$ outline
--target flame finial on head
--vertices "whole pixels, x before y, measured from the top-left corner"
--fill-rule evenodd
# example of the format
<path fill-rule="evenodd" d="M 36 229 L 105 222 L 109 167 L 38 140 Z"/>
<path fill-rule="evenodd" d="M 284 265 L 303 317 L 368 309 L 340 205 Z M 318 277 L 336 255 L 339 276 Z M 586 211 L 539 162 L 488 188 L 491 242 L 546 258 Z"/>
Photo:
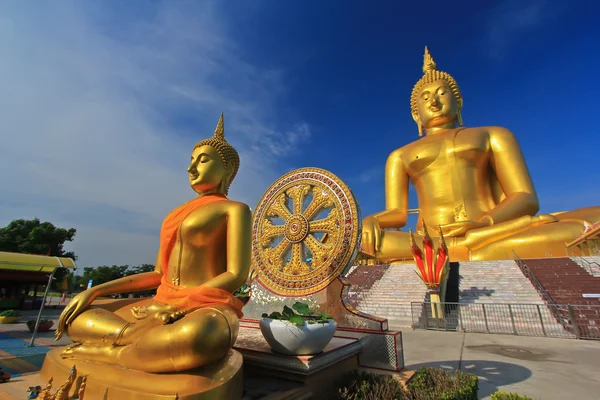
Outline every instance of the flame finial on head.
<path fill-rule="evenodd" d="M 437 67 L 437 66 L 431 55 L 428 50 L 428 46 L 425 46 L 424 58 L 423 67 L 423 73 L 426 74 L 431 71 L 435 71 Z"/>
<path fill-rule="evenodd" d="M 222 111 L 221 113 L 217 125 L 215 129 L 213 137 L 218 139 L 225 140 L 224 135 L 224 115 Z"/>

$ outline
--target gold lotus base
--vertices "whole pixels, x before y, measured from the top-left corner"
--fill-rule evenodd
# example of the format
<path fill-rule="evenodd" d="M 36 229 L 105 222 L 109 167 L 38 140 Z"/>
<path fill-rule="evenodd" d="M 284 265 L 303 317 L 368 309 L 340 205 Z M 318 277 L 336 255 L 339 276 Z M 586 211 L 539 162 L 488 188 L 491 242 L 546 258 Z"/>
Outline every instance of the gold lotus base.
<path fill-rule="evenodd" d="M 119 367 L 93 362 L 69 359 L 61 359 L 60 354 L 63 349 L 59 348 L 48 352 L 40 373 L 42 388 L 52 376 L 54 393 L 67 378 L 70 370 L 75 364 L 77 369 L 77 379 L 70 392 L 70 398 L 74 398 L 78 390 L 83 376 L 87 376 L 85 395 L 85 400 L 155 400 L 176 399 L 180 400 L 231 399 L 241 399 L 243 392 L 243 356 L 237 351 L 232 349 L 222 361 L 209 366 L 180 373 L 159 374 L 130 370 Z"/>

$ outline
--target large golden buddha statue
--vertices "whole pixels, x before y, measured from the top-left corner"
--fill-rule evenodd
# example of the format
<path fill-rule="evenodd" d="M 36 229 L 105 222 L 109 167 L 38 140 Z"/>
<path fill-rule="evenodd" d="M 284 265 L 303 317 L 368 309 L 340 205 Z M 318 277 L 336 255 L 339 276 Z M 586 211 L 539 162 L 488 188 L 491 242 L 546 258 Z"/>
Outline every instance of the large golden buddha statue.
<path fill-rule="evenodd" d="M 227 199 L 226 193 L 239 168 L 239 155 L 224 137 L 223 114 L 212 138 L 198 142 L 194 147 L 188 169 L 190 186 L 199 196 L 173 210 L 165 219 L 161 229 L 160 244 L 155 271 L 122 278 L 90 288 L 73 298 L 60 317 L 56 333 L 57 340 L 66 332 L 75 343 L 62 352 L 62 359 L 84 360 L 152 373 L 178 372 L 200 367 L 219 361 L 228 354 L 236 339 L 243 304 L 231 294 L 247 280 L 251 261 L 251 211 L 247 205 Z M 119 307 L 103 307 L 91 304 L 99 297 L 120 293 L 154 289 L 158 291 L 154 298 Z M 145 386 L 157 384 L 150 381 Z"/>
<path fill-rule="evenodd" d="M 538 198 L 519 145 L 513 133 L 505 128 L 496 126 L 474 127 L 463 127 L 462 115 L 463 99 L 455 78 L 439 70 L 425 47 L 423 75 L 413 88 L 411 99 L 412 116 L 418 127 L 420 139 L 392 152 L 388 158 L 385 169 L 386 210 L 365 218 L 363 222 L 362 252 L 382 260 L 394 261 L 412 258 L 409 233 L 389 229 L 404 227 L 407 221 L 409 182 L 413 184 L 417 192 L 419 215 L 416 232 L 423 235 L 423 223 L 431 227 L 440 227 L 454 261 L 504 259 L 513 257 L 513 249 L 520 258 L 566 256 L 565 244 L 582 234 L 586 226 L 600 221 L 600 207 L 590 207 L 568 212 L 536 215 L 539 209 Z"/>

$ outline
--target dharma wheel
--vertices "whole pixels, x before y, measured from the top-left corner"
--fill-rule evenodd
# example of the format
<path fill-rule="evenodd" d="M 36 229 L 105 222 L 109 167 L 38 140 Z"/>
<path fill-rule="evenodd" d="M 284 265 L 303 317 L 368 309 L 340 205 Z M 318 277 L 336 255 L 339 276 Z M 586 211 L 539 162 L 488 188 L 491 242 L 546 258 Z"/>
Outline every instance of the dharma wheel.
<path fill-rule="evenodd" d="M 353 263 L 359 249 L 361 222 L 360 209 L 353 194 L 347 185 L 331 172 L 316 168 L 303 168 L 289 172 L 274 182 L 260 199 L 253 215 L 253 230 L 252 253 L 254 271 L 261 284 L 276 295 L 297 297 L 313 294 L 323 289 Z"/>

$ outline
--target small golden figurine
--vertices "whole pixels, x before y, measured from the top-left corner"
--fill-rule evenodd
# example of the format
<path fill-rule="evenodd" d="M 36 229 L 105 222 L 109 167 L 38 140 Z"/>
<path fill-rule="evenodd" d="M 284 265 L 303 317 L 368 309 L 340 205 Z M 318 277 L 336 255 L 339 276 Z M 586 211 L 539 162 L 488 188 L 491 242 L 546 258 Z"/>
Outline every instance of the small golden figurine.
<path fill-rule="evenodd" d="M 77 371 L 76 366 L 73 366 L 70 371 L 69 375 L 65 383 L 63 383 L 52 398 L 54 400 L 67 400 L 69 397 L 69 392 L 72 386 L 75 381 L 77 375 Z"/>
<path fill-rule="evenodd" d="M 51 400 L 52 394 L 51 396 L 51 391 L 53 383 L 53 377 L 51 377 L 48 381 L 45 387 L 39 393 L 37 398 L 40 400 Z"/>
<path fill-rule="evenodd" d="M 222 113 L 213 136 L 196 144 L 188 167 L 189 183 L 198 196 L 172 211 L 163 222 L 155 271 L 127 277 L 93 287 L 77 295 L 61 313 L 56 333 L 57 340 L 66 332 L 76 344 L 62 352 L 62 357 L 99 362 L 152 373 L 185 371 L 222 360 L 236 340 L 243 303 L 231 294 L 245 283 L 250 270 L 251 212 L 246 204 L 230 200 L 226 196 L 239 167 L 239 155 L 225 139 Z M 96 298 L 118 293 L 149 290 L 157 287 L 156 297 L 122 307 L 113 312 L 99 306 L 89 307 Z"/>
<path fill-rule="evenodd" d="M 78 390 L 78 400 L 84 400 L 85 391 L 87 380 L 87 376 L 83 376 L 81 381 L 80 386 Z"/>
<path fill-rule="evenodd" d="M 411 96 L 411 112 L 420 136 L 425 132 L 426 136 L 390 153 L 385 169 L 386 210 L 367 217 L 363 221 L 362 251 L 371 257 L 392 261 L 412 258 L 409 233 L 390 230 L 405 226 L 408 213 L 409 182 L 417 190 L 419 217 L 416 229 L 418 240 L 422 239 L 424 223 L 432 227 L 440 227 L 454 261 L 504 259 L 513 257 L 513 249 L 522 259 L 565 254 L 565 244 L 582 234 L 586 226 L 600 221 L 600 207 L 589 207 L 569 212 L 535 215 L 539 209 L 538 198 L 518 142 L 511 131 L 500 126 L 464 127 L 462 116 L 463 98 L 456 80 L 449 74 L 439 70 L 427 48 L 425 48 L 423 75 L 414 87 Z"/>

